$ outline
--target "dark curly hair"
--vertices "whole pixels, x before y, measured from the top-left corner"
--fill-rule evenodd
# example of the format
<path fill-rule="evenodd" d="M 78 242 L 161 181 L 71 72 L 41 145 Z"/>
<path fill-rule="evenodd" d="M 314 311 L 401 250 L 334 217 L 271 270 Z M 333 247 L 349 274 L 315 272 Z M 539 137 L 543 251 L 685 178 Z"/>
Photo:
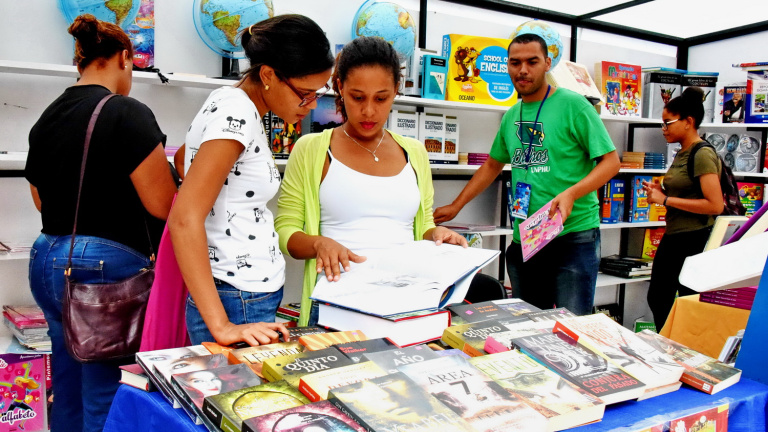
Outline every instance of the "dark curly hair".
<path fill-rule="evenodd" d="M 339 82 L 344 83 L 350 71 L 358 67 L 375 65 L 380 66 L 392 73 L 393 83 L 397 89 L 401 80 L 401 62 L 399 56 L 391 44 L 378 37 L 358 37 L 345 45 L 337 57 L 336 64 L 332 79 L 334 91 L 336 95 L 335 101 L 337 109 L 341 114 L 344 121 L 348 119 L 339 89 Z"/>
<path fill-rule="evenodd" d="M 690 117 L 694 119 L 694 125 L 697 130 L 703 120 L 705 111 L 703 106 L 704 94 L 703 90 L 698 87 L 688 87 L 681 95 L 670 100 L 664 107 L 669 113 L 677 115 L 682 119 Z"/>
<path fill-rule="evenodd" d="M 510 43 L 508 47 L 508 52 L 512 44 L 517 44 L 538 43 L 541 47 L 545 58 L 549 57 L 548 56 L 548 49 L 546 41 L 541 37 L 537 35 L 530 33 L 525 33 L 514 38 Z"/>
<path fill-rule="evenodd" d="M 127 34 L 117 25 L 99 20 L 91 14 L 84 14 L 77 17 L 69 27 L 68 31 L 75 39 L 75 61 L 79 69 L 84 69 L 96 60 L 105 61 L 126 49 L 133 57 L 133 46 Z"/>

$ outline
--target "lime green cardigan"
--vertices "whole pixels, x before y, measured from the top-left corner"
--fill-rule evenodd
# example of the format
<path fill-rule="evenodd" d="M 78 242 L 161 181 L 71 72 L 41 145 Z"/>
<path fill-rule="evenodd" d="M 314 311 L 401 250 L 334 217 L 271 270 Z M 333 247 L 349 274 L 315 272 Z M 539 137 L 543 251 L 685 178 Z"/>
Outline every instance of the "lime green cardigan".
<path fill-rule="evenodd" d="M 320 235 L 320 215 L 319 192 L 323 167 L 330 144 L 332 128 L 321 133 L 302 136 L 295 145 L 288 160 L 278 200 L 278 211 L 275 220 L 275 228 L 278 234 L 281 251 L 290 256 L 287 247 L 288 240 L 295 233 L 301 231 L 309 235 Z M 425 232 L 435 227 L 433 219 L 433 208 L 434 192 L 428 156 L 423 144 L 417 140 L 400 136 L 390 132 L 395 141 L 404 149 L 415 172 L 420 193 L 420 205 L 414 219 L 414 240 L 422 240 Z M 301 307 L 300 326 L 307 326 L 311 304 L 310 297 L 316 283 L 317 276 L 315 259 L 310 259 L 305 261 Z"/>

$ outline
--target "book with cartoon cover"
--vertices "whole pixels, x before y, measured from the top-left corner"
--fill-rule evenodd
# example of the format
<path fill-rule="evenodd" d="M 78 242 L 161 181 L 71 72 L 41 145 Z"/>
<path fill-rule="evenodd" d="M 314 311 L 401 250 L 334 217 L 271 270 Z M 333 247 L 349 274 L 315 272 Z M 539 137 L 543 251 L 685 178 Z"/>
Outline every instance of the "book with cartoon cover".
<path fill-rule="evenodd" d="M 47 399 L 46 360 L 47 354 L 0 354 L 0 371 L 4 375 L 0 380 L 0 401 L 0 431 L 38 431 L 47 430 Z"/>
<path fill-rule="evenodd" d="M 552 205 L 552 200 L 541 208 L 530 217 L 519 224 L 520 236 L 523 258 L 523 262 L 527 261 L 549 243 L 556 238 L 559 233 L 563 231 L 563 221 L 562 216 L 558 210 L 551 219 L 548 214 Z"/>
<path fill-rule="evenodd" d="M 320 401 L 297 407 L 291 408 L 244 420 L 242 430 L 244 432 L 300 432 L 304 431 L 331 432 L 366 432 L 366 430 L 328 401 Z"/>

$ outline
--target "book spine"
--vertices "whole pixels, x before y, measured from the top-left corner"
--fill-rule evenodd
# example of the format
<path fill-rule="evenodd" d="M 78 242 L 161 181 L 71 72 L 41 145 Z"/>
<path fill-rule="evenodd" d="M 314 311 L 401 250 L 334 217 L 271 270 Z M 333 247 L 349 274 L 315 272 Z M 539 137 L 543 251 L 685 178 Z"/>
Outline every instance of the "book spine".
<path fill-rule="evenodd" d="M 706 383 L 702 380 L 693 376 L 686 371 L 681 377 L 680 381 L 696 389 L 708 394 L 712 394 L 714 390 L 714 385 L 710 383 Z"/>
<path fill-rule="evenodd" d="M 344 414 L 349 417 L 364 429 L 368 432 L 377 432 L 366 422 L 352 410 L 347 407 L 345 403 L 334 397 L 330 394 L 328 401 L 330 402 Z"/>
<path fill-rule="evenodd" d="M 701 303 L 702 302 L 724 306 L 748 310 L 751 310 L 753 306 L 753 303 L 749 303 L 735 302 L 724 300 L 704 298 L 700 298 Z"/>
<path fill-rule="evenodd" d="M 211 421 L 215 425 L 220 426 L 222 422 L 223 415 L 221 411 L 206 397 L 203 404 L 203 412 Z"/>
<path fill-rule="evenodd" d="M 228 418 L 225 415 L 222 419 L 222 423 L 220 427 L 223 432 L 241 432 L 241 428 L 236 425 Z"/>
<path fill-rule="evenodd" d="M 270 363 L 264 363 L 262 367 L 262 373 L 265 379 L 270 382 L 274 382 L 278 381 L 282 379 L 282 374 L 280 368 L 276 366 L 274 366 Z"/>
<path fill-rule="evenodd" d="M 300 392 L 306 396 L 311 402 L 317 402 L 323 400 L 323 399 L 302 377 L 299 382 L 298 388 Z"/>
<path fill-rule="evenodd" d="M 511 351 L 508 347 L 496 340 L 493 336 L 488 336 L 485 342 L 484 349 L 488 354 L 498 353 L 500 352 Z"/>

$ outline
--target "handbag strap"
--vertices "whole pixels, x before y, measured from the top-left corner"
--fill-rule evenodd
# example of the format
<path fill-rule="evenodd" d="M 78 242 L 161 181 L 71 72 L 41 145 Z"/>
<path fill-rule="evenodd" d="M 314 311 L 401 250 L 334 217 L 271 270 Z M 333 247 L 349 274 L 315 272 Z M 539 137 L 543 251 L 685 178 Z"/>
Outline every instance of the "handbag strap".
<path fill-rule="evenodd" d="M 64 275 L 69 276 L 71 273 L 72 259 L 74 247 L 81 195 L 87 158 L 91 139 L 96 122 L 101 111 L 106 102 L 118 94 L 110 93 L 102 98 L 95 108 L 90 118 L 85 137 L 83 151 L 83 156 L 81 165 L 75 213 L 73 228 L 67 264 Z M 148 238 L 151 257 L 150 259 L 154 262 L 154 252 L 146 219 L 144 217 L 144 223 Z"/>

